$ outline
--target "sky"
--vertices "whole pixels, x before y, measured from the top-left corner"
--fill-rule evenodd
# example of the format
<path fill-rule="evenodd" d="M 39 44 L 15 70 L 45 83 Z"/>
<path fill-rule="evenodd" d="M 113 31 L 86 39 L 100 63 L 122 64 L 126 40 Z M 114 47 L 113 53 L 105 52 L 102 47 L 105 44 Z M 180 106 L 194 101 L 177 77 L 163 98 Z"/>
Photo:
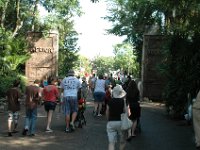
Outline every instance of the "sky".
<path fill-rule="evenodd" d="M 75 19 L 75 28 L 78 33 L 80 33 L 79 38 L 78 44 L 80 47 L 80 54 L 90 58 L 92 58 L 98 55 L 105 56 L 112 56 L 113 54 L 113 45 L 117 44 L 122 42 L 124 38 L 112 35 L 106 35 L 106 31 L 104 30 L 111 28 L 112 24 L 106 20 L 105 20 L 101 17 L 105 17 L 107 13 L 106 8 L 106 1 L 102 0 L 97 3 L 92 3 L 91 0 L 80 0 L 80 4 L 84 13 L 81 17 Z"/>
<path fill-rule="evenodd" d="M 108 35 L 105 30 L 108 29 L 112 28 L 112 23 L 102 18 L 106 16 L 107 14 L 107 4 L 104 0 L 100 0 L 100 1 L 96 3 L 92 3 L 91 0 L 80 0 L 80 6 L 82 7 L 82 11 L 85 13 L 80 17 L 75 17 L 75 24 L 74 28 L 79 34 L 78 39 L 79 37 L 78 44 L 79 48 L 80 46 L 80 50 L 79 54 L 80 54 L 87 57 L 91 59 L 98 55 L 103 56 L 113 56 L 113 46 L 117 44 L 122 42 L 124 39 L 124 37 L 121 37 L 113 35 Z M 39 8 L 42 15 L 42 16 L 46 16 L 47 13 L 44 8 L 40 7 Z"/>

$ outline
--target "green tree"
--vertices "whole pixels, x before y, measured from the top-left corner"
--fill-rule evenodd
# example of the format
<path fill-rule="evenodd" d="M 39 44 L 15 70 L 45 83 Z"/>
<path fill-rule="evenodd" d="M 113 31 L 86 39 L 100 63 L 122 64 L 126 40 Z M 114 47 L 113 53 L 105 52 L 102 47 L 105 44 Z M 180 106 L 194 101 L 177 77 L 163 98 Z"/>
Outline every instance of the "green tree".
<path fill-rule="evenodd" d="M 110 10 L 110 14 L 105 18 L 113 23 L 113 28 L 109 30 L 109 34 L 110 33 L 121 36 L 126 35 L 128 41 L 135 46 L 137 58 L 140 63 L 141 59 L 143 40 L 143 34 L 151 32 L 155 29 L 155 24 L 157 27 L 157 34 L 163 34 L 166 38 L 166 44 L 163 48 L 164 57 L 160 70 L 167 79 L 167 84 L 166 89 L 164 92 L 164 100 L 166 100 L 167 108 L 172 106 L 176 115 L 179 116 L 183 115 L 187 101 L 187 93 L 192 93 L 192 97 L 196 97 L 196 92 L 199 90 L 200 84 L 198 76 L 200 75 L 199 66 L 199 61 L 196 59 L 199 58 L 199 51 L 197 42 L 199 42 L 200 32 L 199 20 L 200 16 L 200 1 L 186 0 L 175 1 L 173 0 L 133 0 L 135 1 L 129 0 L 125 1 L 119 0 L 111 0 Z"/>
<path fill-rule="evenodd" d="M 122 71 L 128 74 L 132 74 L 134 77 L 138 77 L 139 75 L 139 65 L 137 61 L 136 60 L 136 55 L 134 55 L 133 50 L 133 48 L 131 44 L 126 43 L 122 44 L 119 44 L 115 45 L 114 50 L 115 57 L 114 58 L 114 66 L 115 70 L 121 69 L 119 70 Z"/>
<path fill-rule="evenodd" d="M 22 37 L 18 38 L 13 38 L 11 33 L 10 32 L 6 32 L 4 29 L 0 28 L 0 46 L 1 44 L 0 51 L 0 68 L 1 72 L 0 75 L 3 76 L 12 75 L 13 72 L 14 74 L 20 70 L 20 65 L 25 63 L 26 60 L 30 57 L 28 53 L 25 50 L 28 44 L 24 43 L 24 39 Z"/>
<path fill-rule="evenodd" d="M 74 31 L 70 31 L 72 32 L 66 33 L 65 37 L 63 34 L 63 36 L 65 39 L 63 44 L 65 45 L 60 44 L 59 53 L 59 75 L 62 76 L 66 75 L 66 74 L 68 71 L 76 66 L 76 62 L 78 61 L 78 56 L 77 52 L 79 51 L 79 47 L 77 45 L 77 33 Z M 69 34 L 71 35 L 68 35 Z"/>
<path fill-rule="evenodd" d="M 110 2 L 109 0 L 110 6 L 109 11 L 109 15 L 104 18 L 113 23 L 113 28 L 109 29 L 108 32 L 119 36 L 125 36 L 127 37 L 126 41 L 130 43 L 135 47 L 134 51 L 134 55 L 135 53 L 137 57 L 137 62 L 141 65 L 142 52 L 143 38 L 143 34 L 157 21 L 160 25 L 161 23 L 161 14 L 155 9 L 156 5 L 154 1 L 138 0 L 133 1 L 131 0 L 124 1 L 120 0 L 111 0 Z"/>
<path fill-rule="evenodd" d="M 59 34 L 59 45 L 60 51 L 62 57 L 60 60 L 73 64 L 71 61 L 74 61 L 78 58 L 75 56 L 78 49 L 76 44 L 77 38 L 77 34 L 73 28 L 73 22 L 72 18 L 76 15 L 80 15 L 81 13 L 78 0 L 65 0 L 61 1 L 57 0 L 53 1 L 33 0 L 1 0 L 0 7 L 0 31 L 5 33 L 6 39 L 9 38 L 8 43 L 5 39 L 3 42 L 1 40 L 2 47 L 9 47 L 9 41 L 19 40 L 23 42 L 21 43 L 26 43 L 25 39 L 26 37 L 26 32 L 29 31 L 43 32 L 44 34 L 52 30 L 58 30 Z M 45 8 L 49 13 L 46 18 L 41 19 L 39 13 L 39 5 Z M 22 51 L 20 50 L 26 47 L 20 47 L 20 49 L 16 49 L 17 52 Z M 70 59 L 67 58 L 70 54 Z M 66 56 L 65 60 L 62 58 Z M 8 53 L 7 50 L 3 51 Z M 4 60 L 3 58 L 0 60 Z M 3 57 L 3 55 L 0 56 Z M 69 66 L 72 67 L 74 66 Z"/>
<path fill-rule="evenodd" d="M 84 56 L 80 55 L 79 54 L 79 58 L 77 62 L 76 63 L 76 71 L 77 69 L 80 73 L 80 76 L 85 76 L 87 74 L 91 74 L 92 67 L 91 62 L 91 60 Z"/>
<path fill-rule="evenodd" d="M 106 56 L 96 56 L 94 60 L 92 61 L 93 67 L 93 69 L 97 69 L 97 75 L 103 74 L 102 75 L 108 74 L 115 69 L 113 68 L 114 62 L 114 60 L 112 56 L 104 57 Z"/>
<path fill-rule="evenodd" d="M 71 68 L 75 65 L 75 61 L 78 59 L 77 52 L 78 51 L 77 44 L 77 34 L 73 27 L 74 25 L 73 21 L 73 17 L 81 14 L 78 0 L 57 0 L 53 1 L 35 0 L 1 0 L 0 3 L 0 65 L 0 76 L 4 77 L 8 75 L 15 77 L 11 73 L 20 74 L 24 74 L 24 65 L 25 61 L 29 58 L 29 53 L 25 50 L 27 49 L 26 32 L 31 31 L 42 32 L 44 36 L 52 30 L 57 30 L 59 33 L 59 48 L 60 53 L 59 64 L 60 70 L 61 75 L 65 74 L 67 70 Z M 44 18 L 39 15 L 39 6 L 43 7 L 50 13 Z"/>

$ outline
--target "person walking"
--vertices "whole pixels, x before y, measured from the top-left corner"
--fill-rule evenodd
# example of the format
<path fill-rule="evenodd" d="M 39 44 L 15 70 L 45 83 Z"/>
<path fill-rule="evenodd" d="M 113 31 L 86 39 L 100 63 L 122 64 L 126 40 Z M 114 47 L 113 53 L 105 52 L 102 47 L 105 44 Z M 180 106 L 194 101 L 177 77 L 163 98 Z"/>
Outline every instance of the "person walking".
<path fill-rule="evenodd" d="M 19 88 L 20 82 L 20 80 L 14 80 L 13 85 L 13 87 L 8 90 L 6 94 L 7 94 L 8 111 L 8 136 L 12 136 L 12 133 L 16 133 L 17 131 L 18 121 L 19 117 L 20 105 L 19 99 L 21 96 L 22 95 Z M 12 124 L 14 121 L 14 127 L 12 131 Z"/>
<path fill-rule="evenodd" d="M 109 80 L 111 85 L 112 85 L 112 89 L 115 87 L 116 83 L 112 73 L 111 73 L 108 79 Z"/>
<path fill-rule="evenodd" d="M 26 136 L 29 131 L 30 135 L 31 136 L 35 136 L 35 129 L 37 117 L 37 106 L 41 98 L 41 90 L 39 86 L 40 82 L 38 79 L 36 79 L 33 84 L 26 87 L 25 93 L 26 97 L 25 102 L 26 111 L 25 124 L 24 131 L 23 129 L 22 135 Z"/>
<path fill-rule="evenodd" d="M 85 77 L 82 78 L 81 89 L 81 97 L 86 100 L 88 92 L 88 85 Z"/>
<path fill-rule="evenodd" d="M 136 82 L 133 80 L 131 80 L 126 90 L 127 93 L 126 98 L 127 102 L 129 106 L 129 110 L 130 114 L 129 118 L 131 119 L 133 123 L 132 127 L 128 132 L 128 139 L 126 140 L 130 141 L 131 139 L 132 138 L 136 136 L 135 132 L 137 125 L 139 122 L 140 115 L 141 109 L 139 102 L 140 96 L 139 91 L 137 87 Z"/>
<path fill-rule="evenodd" d="M 117 142 L 118 136 L 119 134 L 120 138 L 120 145 L 119 150 L 124 150 L 125 148 L 126 142 L 125 135 L 125 131 L 122 131 L 121 128 L 121 115 L 124 111 L 124 98 L 126 94 L 126 93 L 123 89 L 121 85 L 117 85 L 113 88 L 112 93 L 113 98 L 108 102 L 108 103 L 106 111 L 106 115 L 108 120 L 106 128 L 107 128 L 107 134 L 109 143 L 108 146 L 108 150 L 115 150 L 115 146 Z"/>
<path fill-rule="evenodd" d="M 64 104 L 64 111 L 65 115 L 66 127 L 65 131 L 68 133 L 68 132 L 73 131 L 75 130 L 74 121 L 76 120 L 78 109 L 78 99 L 77 97 L 79 89 L 80 91 L 81 86 L 80 82 L 75 76 L 75 72 L 73 70 L 69 70 L 67 77 L 64 78 L 61 83 L 61 86 L 64 90 L 64 95 L 63 93 L 64 99 L 63 98 Z M 71 114 L 71 118 L 70 117 Z M 71 129 L 70 127 L 71 125 Z M 71 120 L 71 123 L 70 121 Z"/>
<path fill-rule="evenodd" d="M 99 75 L 99 78 L 97 79 L 95 83 L 94 96 L 94 110 L 93 115 L 96 116 L 100 116 L 98 117 L 102 116 L 101 112 L 103 101 L 104 101 L 106 92 L 105 93 L 106 86 L 104 78 L 103 80 L 103 75 Z"/>
<path fill-rule="evenodd" d="M 196 148 L 200 150 L 200 115 L 199 117 L 200 111 L 200 90 L 197 95 L 196 100 L 193 104 L 192 110 L 193 118 L 193 123 L 195 136 L 195 140 Z"/>
<path fill-rule="evenodd" d="M 128 87 L 128 86 L 132 79 L 130 75 L 129 76 L 128 74 L 127 79 L 122 86 L 124 87 L 122 88 L 126 91 Z"/>
<path fill-rule="evenodd" d="M 94 93 L 95 85 L 97 78 L 96 79 L 96 74 L 93 74 L 93 75 L 89 83 L 89 85 L 91 90 L 92 96 Z"/>
<path fill-rule="evenodd" d="M 54 109 L 55 110 L 57 102 L 56 104 L 56 100 L 57 101 L 59 97 L 59 93 L 58 89 L 55 84 L 55 82 L 57 82 L 55 78 L 49 77 L 48 80 L 48 85 L 44 87 L 42 94 L 44 102 L 44 106 L 45 110 L 47 113 L 47 121 L 46 132 L 52 132 L 54 131 L 50 128 L 51 126 L 51 122 Z"/>

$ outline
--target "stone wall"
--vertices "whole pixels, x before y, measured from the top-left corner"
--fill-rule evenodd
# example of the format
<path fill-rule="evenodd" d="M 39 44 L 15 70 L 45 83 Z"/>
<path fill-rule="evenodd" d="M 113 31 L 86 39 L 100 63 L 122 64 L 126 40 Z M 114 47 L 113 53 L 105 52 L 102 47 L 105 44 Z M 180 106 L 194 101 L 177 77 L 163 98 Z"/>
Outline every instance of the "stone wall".
<path fill-rule="evenodd" d="M 28 32 L 27 34 L 27 38 L 29 45 L 28 51 L 31 53 L 31 57 L 26 63 L 26 68 L 25 70 L 26 76 L 28 79 L 29 83 L 33 82 L 35 79 L 39 79 L 41 80 L 46 77 L 51 76 L 57 76 L 58 74 L 58 33 L 49 33 L 47 36 L 43 37 L 41 32 Z"/>
<path fill-rule="evenodd" d="M 142 60 L 142 90 L 141 94 L 143 98 L 146 97 L 152 100 L 162 100 L 162 96 L 163 88 L 165 84 L 165 80 L 158 72 L 156 68 L 161 62 L 163 58 L 162 55 L 161 50 L 162 52 L 162 46 L 164 41 L 164 37 L 161 35 L 144 35 L 143 51 Z"/>

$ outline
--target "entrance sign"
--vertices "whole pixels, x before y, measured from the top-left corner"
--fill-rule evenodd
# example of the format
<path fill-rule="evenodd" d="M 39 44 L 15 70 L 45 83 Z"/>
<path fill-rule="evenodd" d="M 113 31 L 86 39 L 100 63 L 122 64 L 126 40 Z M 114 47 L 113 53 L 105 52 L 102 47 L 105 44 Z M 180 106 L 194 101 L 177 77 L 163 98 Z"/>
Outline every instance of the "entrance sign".
<path fill-rule="evenodd" d="M 144 35 L 143 51 L 142 58 L 142 89 L 141 94 L 142 98 L 146 97 L 152 100 L 162 100 L 162 93 L 165 82 L 165 80 L 158 72 L 157 67 L 161 62 L 163 60 L 162 53 L 161 53 L 164 40 L 164 37 L 161 35 Z"/>
<path fill-rule="evenodd" d="M 39 79 L 41 80 L 44 78 L 51 76 L 57 76 L 58 74 L 58 33 L 48 33 L 48 36 L 44 37 L 43 37 L 41 32 L 28 32 L 27 37 L 27 38 L 29 45 L 28 51 L 30 52 L 31 56 L 31 57 L 26 63 L 26 68 L 25 72 L 29 82 L 33 82 L 35 79 Z"/>

